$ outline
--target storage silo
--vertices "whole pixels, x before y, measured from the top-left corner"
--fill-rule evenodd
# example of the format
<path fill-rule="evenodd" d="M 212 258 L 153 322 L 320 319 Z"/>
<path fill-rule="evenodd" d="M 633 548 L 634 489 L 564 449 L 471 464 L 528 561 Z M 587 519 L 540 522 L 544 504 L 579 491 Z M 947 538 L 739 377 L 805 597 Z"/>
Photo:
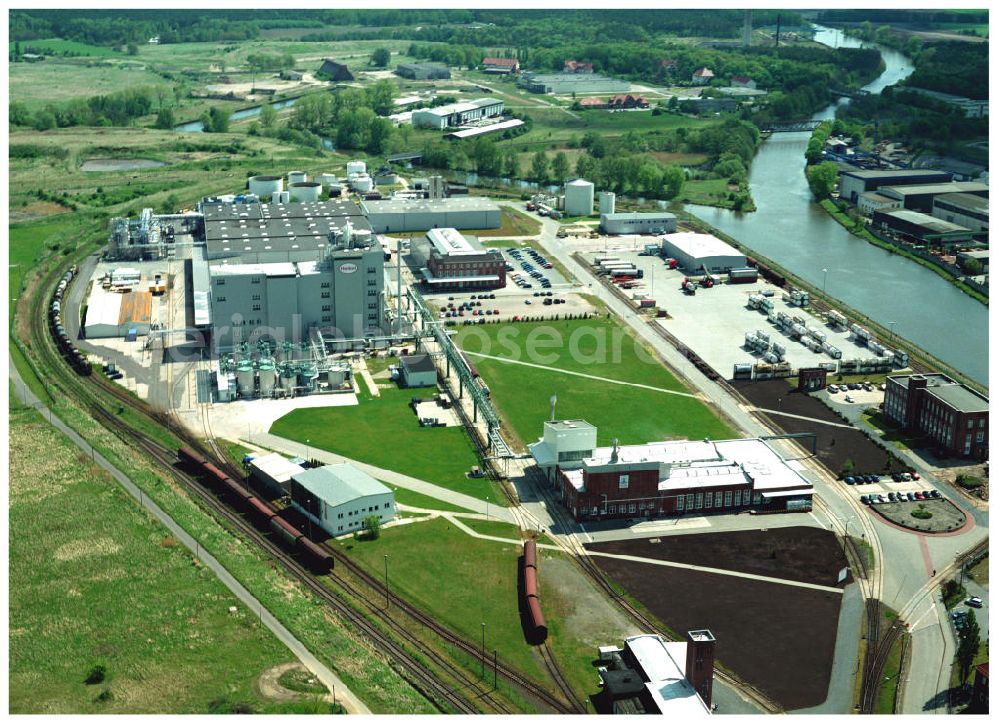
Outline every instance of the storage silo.
<path fill-rule="evenodd" d="M 315 201 L 319 200 L 322 187 L 320 183 L 316 182 L 299 182 L 290 184 L 289 190 L 290 196 L 292 201 L 304 202 Z"/>
<path fill-rule="evenodd" d="M 295 366 L 285 362 L 279 370 L 280 380 L 280 387 L 285 391 L 286 395 L 292 395 L 298 383 L 298 372 Z"/>
<path fill-rule="evenodd" d="M 299 171 L 290 171 L 287 176 L 288 180 L 290 186 L 294 184 L 308 181 L 308 178 L 305 172 Z"/>
<path fill-rule="evenodd" d="M 268 398 L 273 396 L 276 378 L 276 373 L 274 364 L 271 359 L 265 359 L 260 362 L 258 370 L 260 393 L 261 398 Z"/>
<path fill-rule="evenodd" d="M 279 176 L 263 175 L 258 175 L 249 178 L 249 192 L 257 196 L 261 199 L 272 199 L 274 194 L 283 192 L 283 179 Z"/>
<path fill-rule="evenodd" d="M 347 175 L 356 174 L 363 174 L 367 172 L 366 162 L 359 160 L 355 160 L 347 163 Z"/>
<path fill-rule="evenodd" d="M 568 216 L 588 216 L 593 213 L 594 199 L 594 184 L 584 179 L 577 179 L 565 184 L 565 211 Z"/>
<path fill-rule="evenodd" d="M 615 209 L 616 195 L 612 192 L 605 192 L 607 191 L 599 193 L 599 210 L 600 214 L 615 214 Z"/>
<path fill-rule="evenodd" d="M 336 174 L 328 173 L 323 173 L 318 176 L 317 180 L 325 187 L 338 183 L 338 177 Z"/>
<path fill-rule="evenodd" d="M 249 360 L 241 360 L 237 366 L 237 382 L 239 395 L 243 398 L 253 398 L 255 394 L 255 373 L 252 365 Z"/>
<path fill-rule="evenodd" d="M 315 390 L 316 382 L 318 375 L 317 370 L 315 365 L 311 363 L 304 363 L 299 370 L 299 386 L 311 392 Z"/>
<path fill-rule="evenodd" d="M 353 178 L 352 183 L 353 189 L 359 193 L 366 193 L 371 191 L 373 187 L 372 178 L 366 175 L 360 175 Z"/>
<path fill-rule="evenodd" d="M 345 368 L 341 366 L 333 366 L 326 371 L 326 381 L 330 388 L 341 389 L 346 380 L 347 372 Z"/>

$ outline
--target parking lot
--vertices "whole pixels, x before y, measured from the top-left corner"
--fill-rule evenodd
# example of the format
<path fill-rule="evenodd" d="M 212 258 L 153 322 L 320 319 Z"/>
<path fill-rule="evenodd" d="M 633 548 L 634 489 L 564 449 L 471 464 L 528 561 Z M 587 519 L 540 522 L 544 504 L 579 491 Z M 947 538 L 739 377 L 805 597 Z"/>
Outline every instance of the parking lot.
<path fill-rule="evenodd" d="M 507 267 L 508 285 L 513 285 L 527 291 L 554 289 L 567 289 L 572 285 L 544 254 L 527 245 L 520 245 L 500 249 Z"/>
<path fill-rule="evenodd" d="M 425 298 L 431 309 L 448 325 L 460 325 L 472 321 L 490 323 L 515 321 L 529 317 L 533 318 L 578 315 L 597 312 L 594 305 L 578 294 L 550 289 L 544 291 L 536 286 L 534 290 L 523 290 L 509 284 L 506 288 L 480 293 L 453 292 L 429 295 Z"/>

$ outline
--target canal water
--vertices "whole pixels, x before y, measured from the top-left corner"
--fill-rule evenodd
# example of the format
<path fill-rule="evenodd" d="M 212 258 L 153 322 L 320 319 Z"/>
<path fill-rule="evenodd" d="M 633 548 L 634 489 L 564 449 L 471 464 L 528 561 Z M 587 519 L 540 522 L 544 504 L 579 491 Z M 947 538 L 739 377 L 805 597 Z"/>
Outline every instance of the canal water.
<path fill-rule="evenodd" d="M 256 106 L 236 111 L 230 116 L 230 121 L 237 121 L 259 115 L 263 106 Z M 204 132 L 204 124 L 200 121 L 195 121 L 176 126 L 173 130 L 181 132 Z M 278 110 L 289 107 L 294 105 L 298 98 L 294 98 L 274 102 L 270 104 L 274 109 Z"/>
<path fill-rule="evenodd" d="M 757 211 L 746 213 L 694 205 L 685 206 L 690 212 L 807 281 L 913 343 L 978 382 L 988 385 L 988 308 L 961 292 L 954 285 L 918 264 L 875 247 L 849 233 L 813 201 L 804 174 L 804 155 L 810 133 L 776 133 L 762 143 L 751 167 L 749 183 Z M 882 55 L 887 69 L 865 88 L 874 93 L 907 77 L 914 68 L 903 54 L 877 45 Z M 863 44 L 837 30 L 822 28 L 815 37 L 819 42 L 836 47 L 858 47 Z M 834 118 L 835 104 L 814 115 L 818 119 Z"/>

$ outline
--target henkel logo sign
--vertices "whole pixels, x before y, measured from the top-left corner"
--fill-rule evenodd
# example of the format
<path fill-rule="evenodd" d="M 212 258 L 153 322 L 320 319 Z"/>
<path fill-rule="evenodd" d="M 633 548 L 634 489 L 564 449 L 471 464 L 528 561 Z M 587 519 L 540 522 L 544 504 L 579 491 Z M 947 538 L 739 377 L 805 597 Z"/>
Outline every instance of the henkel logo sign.
<path fill-rule="evenodd" d="M 339 266 L 339 271 L 345 274 L 350 274 L 354 273 L 358 270 L 358 266 L 353 263 L 345 263 Z"/>

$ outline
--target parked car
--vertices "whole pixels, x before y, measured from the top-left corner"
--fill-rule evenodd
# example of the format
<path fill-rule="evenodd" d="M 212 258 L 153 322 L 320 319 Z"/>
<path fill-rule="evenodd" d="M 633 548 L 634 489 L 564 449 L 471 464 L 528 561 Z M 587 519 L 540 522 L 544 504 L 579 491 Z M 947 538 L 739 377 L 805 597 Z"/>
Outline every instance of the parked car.
<path fill-rule="evenodd" d="M 888 498 L 890 502 L 895 502 L 897 501 L 897 497 L 895 492 L 892 492 L 888 493 Z"/>
<path fill-rule="evenodd" d="M 894 482 L 899 482 L 901 481 L 901 477 L 900 473 L 896 472 L 891 474 L 891 477 Z"/>
<path fill-rule="evenodd" d="M 930 491 L 925 490 L 920 493 L 923 497 L 925 499 L 932 499 L 932 495 L 931 495 Z"/>
<path fill-rule="evenodd" d="M 930 492 L 932 498 L 936 499 L 941 498 L 941 495 L 939 491 L 933 488 Z"/>
<path fill-rule="evenodd" d="M 834 394 L 839 392 L 839 390 L 837 386 L 832 384 L 827 387 L 829 393 Z"/>
<path fill-rule="evenodd" d="M 869 504 L 870 500 L 870 496 L 868 495 L 863 495 L 859 497 L 862 504 Z"/>
<path fill-rule="evenodd" d="M 838 389 L 842 392 L 846 392 L 849 390 L 848 386 L 844 384 L 840 384 Z"/>
<path fill-rule="evenodd" d="M 917 500 L 923 500 L 928 499 L 921 493 L 923 492 L 916 491 L 915 490 L 914 495 Z"/>
<path fill-rule="evenodd" d="M 854 485 L 856 481 L 854 477 L 852 476 L 846 476 L 844 479 L 845 484 L 850 485 Z"/>
<path fill-rule="evenodd" d="M 972 596 L 965 601 L 966 605 L 976 608 L 980 608 L 983 606 L 983 602 L 981 598 L 977 596 Z"/>
<path fill-rule="evenodd" d="M 920 475 L 916 472 L 914 471 L 909 473 L 912 478 L 915 482 L 920 480 Z"/>
<path fill-rule="evenodd" d="M 904 493 L 897 491 L 896 493 L 898 501 L 906 501 L 907 498 L 906 498 Z"/>
<path fill-rule="evenodd" d="M 902 481 L 907 482 L 911 481 L 913 479 L 911 474 L 907 472 L 902 472 L 901 475 Z"/>
<path fill-rule="evenodd" d="M 845 398 L 845 402 L 849 403 L 853 403 L 854 401 L 854 399 L 849 395 L 848 394 Z"/>

